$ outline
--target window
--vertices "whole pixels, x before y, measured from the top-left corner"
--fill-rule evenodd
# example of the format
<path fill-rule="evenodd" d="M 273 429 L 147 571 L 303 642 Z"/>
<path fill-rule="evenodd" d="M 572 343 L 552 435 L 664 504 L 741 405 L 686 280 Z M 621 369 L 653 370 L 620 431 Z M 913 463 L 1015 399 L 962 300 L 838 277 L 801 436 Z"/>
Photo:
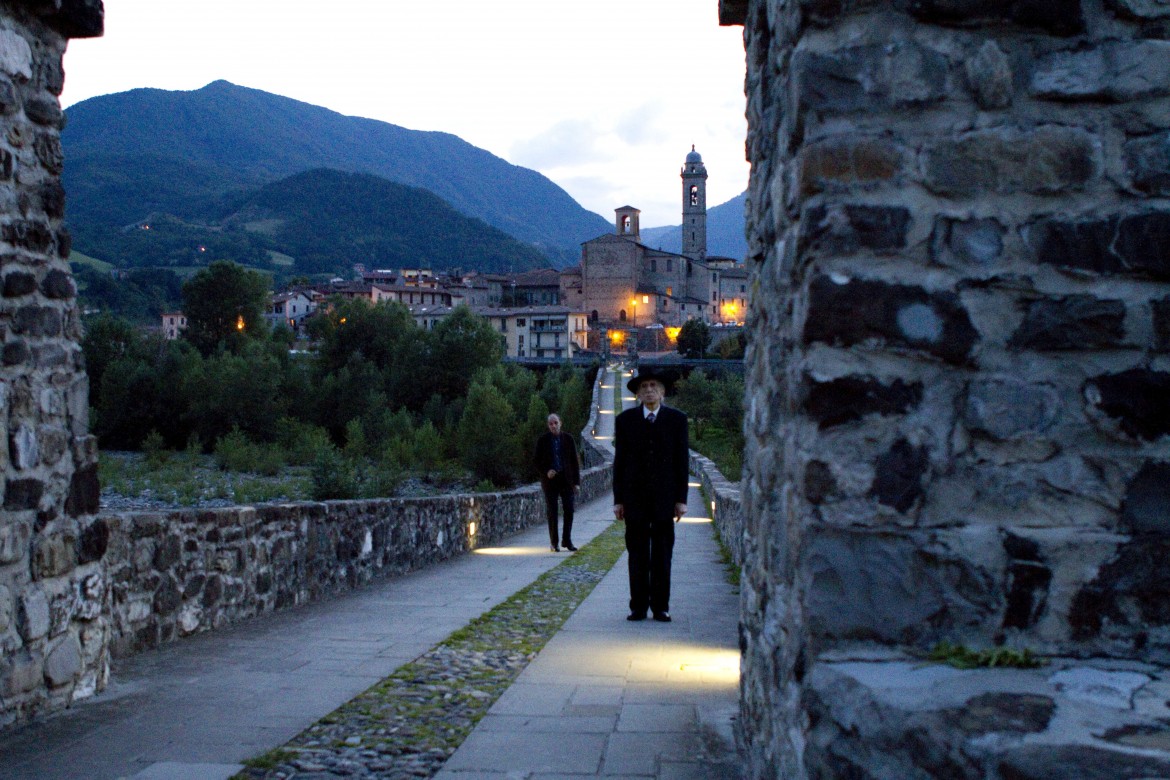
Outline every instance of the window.
<path fill-rule="evenodd" d="M 668 286 L 666 289 L 666 295 L 669 296 L 673 296 L 673 292 L 672 287 Z"/>
<path fill-rule="evenodd" d="M 716 284 L 718 283 L 718 279 L 717 274 L 713 272 L 712 275 L 712 284 Z"/>
<path fill-rule="evenodd" d="M 526 325 L 526 319 L 524 318 L 517 318 L 516 323 L 517 327 L 525 327 Z"/>
<path fill-rule="evenodd" d="M 690 205 L 695 206 L 699 205 L 699 189 L 697 185 L 691 185 L 690 190 Z"/>
<path fill-rule="evenodd" d="M 650 262 L 650 268 L 651 272 L 657 272 L 657 263 L 655 258 L 652 258 Z"/>
<path fill-rule="evenodd" d="M 599 314 L 598 310 L 592 310 L 590 316 L 591 321 L 596 323 L 599 319 Z"/>
<path fill-rule="evenodd" d="M 518 337 L 518 347 L 522 350 L 524 346 L 524 342 L 525 338 L 523 334 L 519 334 Z"/>
<path fill-rule="evenodd" d="M 741 285 L 740 288 L 740 292 L 742 293 L 746 292 L 746 285 Z"/>
<path fill-rule="evenodd" d="M 627 316 L 626 312 L 623 308 L 619 313 L 619 321 L 623 322 L 626 321 Z"/>
<path fill-rule="evenodd" d="M 688 260 L 686 266 L 686 274 L 689 278 L 691 276 L 693 271 L 693 267 L 692 262 Z"/>
<path fill-rule="evenodd" d="M 717 294 L 714 292 L 712 292 L 712 301 L 716 301 L 717 299 Z"/>
<path fill-rule="evenodd" d="M 666 269 L 667 272 L 672 272 L 672 264 L 673 266 L 672 258 L 667 258 L 666 263 L 667 264 Z"/>

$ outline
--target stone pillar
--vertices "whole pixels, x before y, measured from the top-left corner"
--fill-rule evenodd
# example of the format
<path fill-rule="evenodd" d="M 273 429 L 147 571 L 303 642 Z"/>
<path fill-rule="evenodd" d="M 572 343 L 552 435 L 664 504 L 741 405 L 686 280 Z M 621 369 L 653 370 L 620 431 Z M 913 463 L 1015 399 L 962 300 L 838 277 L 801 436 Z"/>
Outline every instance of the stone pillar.
<path fill-rule="evenodd" d="M 962 2 L 955 0 L 722 0 L 721 21 L 746 26 L 750 254 L 755 270 L 748 372 L 741 734 L 750 777 L 806 777 L 804 695 L 809 670 L 827 652 L 850 647 L 924 649 L 943 640 L 980 648 L 1004 644 L 1050 653 L 1170 660 L 1167 554 L 1170 549 L 1170 42 L 1170 5 L 1152 0 Z"/>
<path fill-rule="evenodd" d="M 96 692 L 106 681 L 108 630 L 104 616 L 108 587 L 99 568 L 108 537 L 106 526 L 93 518 L 99 504 L 95 442 L 88 432 L 88 389 L 80 346 L 81 328 L 68 261 L 71 240 L 63 222 L 65 194 L 60 179 L 63 162 L 60 139 L 64 118 L 58 99 L 63 83 L 62 59 L 68 38 L 101 35 L 103 10 L 100 0 L 0 0 L 0 472 L 4 478 L 0 512 L 0 727 Z"/>

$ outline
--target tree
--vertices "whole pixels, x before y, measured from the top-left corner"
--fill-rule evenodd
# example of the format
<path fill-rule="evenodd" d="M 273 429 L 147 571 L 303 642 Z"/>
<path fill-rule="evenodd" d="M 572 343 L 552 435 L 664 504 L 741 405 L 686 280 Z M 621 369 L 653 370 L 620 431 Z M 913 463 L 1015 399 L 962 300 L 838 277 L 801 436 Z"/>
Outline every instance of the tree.
<path fill-rule="evenodd" d="M 494 485 L 504 486 L 513 483 L 520 470 L 520 447 L 517 438 L 517 423 L 514 412 L 501 392 L 493 384 L 475 382 L 469 389 L 465 408 L 459 426 L 459 444 L 463 463 L 480 479 L 489 479 Z"/>
<path fill-rule="evenodd" d="M 714 413 L 716 394 L 719 388 L 711 381 L 703 371 L 695 370 L 684 380 L 678 381 L 676 391 L 676 402 L 681 410 L 686 412 L 691 423 L 694 427 L 696 438 L 702 438 L 704 425 L 711 419 Z"/>
<path fill-rule="evenodd" d="M 269 278 L 264 274 L 228 261 L 216 261 L 190 278 L 183 286 L 184 313 L 188 323 L 183 337 L 195 346 L 205 355 L 210 355 L 222 345 L 231 352 L 238 352 L 244 343 L 252 338 L 265 335 L 267 331 L 263 313 L 268 298 Z"/>
<path fill-rule="evenodd" d="M 434 389 L 447 399 L 463 396 L 467 393 L 471 378 L 480 368 L 488 368 L 501 361 L 504 353 L 503 339 L 484 318 L 474 315 L 468 307 L 460 305 L 449 315 L 436 324 L 431 332 L 431 351 L 428 369 L 436 382 Z"/>
<path fill-rule="evenodd" d="M 677 338 L 678 352 L 686 358 L 703 358 L 711 341 L 710 329 L 705 322 L 696 319 L 687 321 L 682 327 Z"/>

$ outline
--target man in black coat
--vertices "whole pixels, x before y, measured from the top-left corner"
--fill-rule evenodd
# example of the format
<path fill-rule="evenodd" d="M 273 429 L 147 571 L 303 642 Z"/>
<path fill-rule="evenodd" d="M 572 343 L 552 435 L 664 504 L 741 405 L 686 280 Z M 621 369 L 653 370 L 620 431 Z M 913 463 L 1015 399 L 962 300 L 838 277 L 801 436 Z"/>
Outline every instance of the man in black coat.
<path fill-rule="evenodd" d="M 561 431 L 561 420 L 555 412 L 547 417 L 548 431 L 538 439 L 535 452 L 535 463 L 539 473 L 541 485 L 545 497 L 551 551 L 558 552 L 561 546 L 572 553 L 578 549 L 572 544 L 572 531 L 575 493 L 580 490 L 580 470 L 575 442 L 570 434 Z M 557 531 L 558 497 L 563 507 L 563 530 L 559 538 Z"/>
<path fill-rule="evenodd" d="M 644 367 L 626 385 L 637 397 L 641 404 L 618 415 L 615 422 L 615 454 L 613 484 L 615 517 L 625 521 L 630 585 L 629 620 L 644 620 L 649 609 L 656 621 L 669 622 L 671 564 L 674 541 L 674 525 L 686 511 L 689 468 L 688 422 L 685 413 L 662 405 L 671 378 Z"/>

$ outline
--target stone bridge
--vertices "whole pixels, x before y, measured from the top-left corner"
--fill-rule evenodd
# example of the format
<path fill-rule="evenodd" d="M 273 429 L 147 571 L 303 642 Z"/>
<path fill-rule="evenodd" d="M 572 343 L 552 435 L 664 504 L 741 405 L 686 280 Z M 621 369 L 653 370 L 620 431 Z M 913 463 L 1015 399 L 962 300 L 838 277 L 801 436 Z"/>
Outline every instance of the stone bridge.
<path fill-rule="evenodd" d="M 744 26 L 749 161 L 748 240 L 754 291 L 746 372 L 746 452 L 740 521 L 731 546 L 742 554 L 740 740 L 749 777 L 1125 778 L 1170 776 L 1164 671 L 1170 644 L 1165 566 L 1170 523 L 1170 5 L 1153 0 L 721 0 L 720 20 Z M 110 538 L 98 521 L 94 443 L 87 433 L 86 397 L 60 181 L 61 55 L 68 37 L 101 34 L 99 0 L 0 0 L 0 307 L 3 509 L 0 525 L 0 697 L 8 720 L 18 700 L 55 708 L 102 686 L 112 625 L 87 609 Z M 923 671 L 921 655 L 941 642 L 974 649 L 1025 648 L 1053 659 L 1041 670 Z"/>

